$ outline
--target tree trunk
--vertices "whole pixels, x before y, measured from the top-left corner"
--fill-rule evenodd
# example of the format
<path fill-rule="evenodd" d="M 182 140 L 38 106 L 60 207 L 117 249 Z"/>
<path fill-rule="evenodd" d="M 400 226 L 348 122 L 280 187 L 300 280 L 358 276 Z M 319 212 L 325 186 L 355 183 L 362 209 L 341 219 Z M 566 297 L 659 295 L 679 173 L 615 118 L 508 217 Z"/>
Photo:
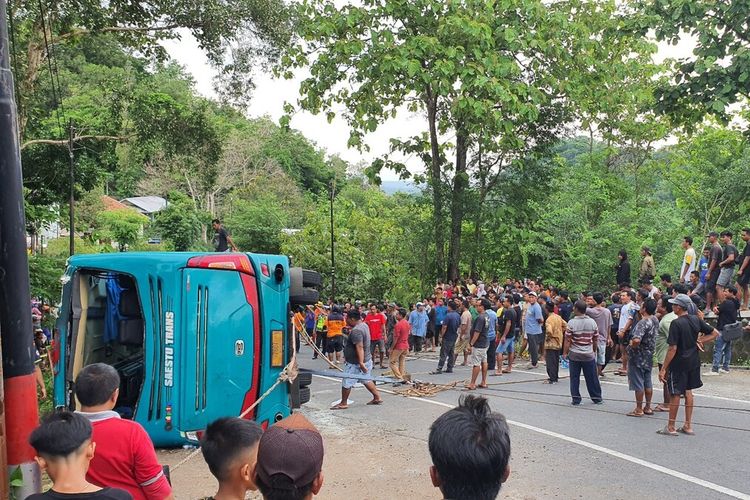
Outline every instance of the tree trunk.
<path fill-rule="evenodd" d="M 445 267 L 445 239 L 442 226 L 443 202 L 442 192 L 441 165 L 437 128 L 437 97 L 432 96 L 430 89 L 427 90 L 427 106 L 429 131 L 431 150 L 431 161 L 429 178 L 432 189 L 433 213 L 433 227 L 435 243 L 436 247 L 435 252 L 435 259 L 436 269 L 438 274 L 437 278 L 441 280 L 445 277 L 442 274 Z"/>
<path fill-rule="evenodd" d="M 461 243 L 462 223 L 464 208 L 464 194 L 468 183 L 467 166 L 468 138 L 465 131 L 460 126 L 457 126 L 456 145 L 456 152 L 455 173 L 451 198 L 451 231 L 449 245 L 449 257 L 447 274 L 449 280 L 457 280 L 459 276 L 460 248 Z"/>

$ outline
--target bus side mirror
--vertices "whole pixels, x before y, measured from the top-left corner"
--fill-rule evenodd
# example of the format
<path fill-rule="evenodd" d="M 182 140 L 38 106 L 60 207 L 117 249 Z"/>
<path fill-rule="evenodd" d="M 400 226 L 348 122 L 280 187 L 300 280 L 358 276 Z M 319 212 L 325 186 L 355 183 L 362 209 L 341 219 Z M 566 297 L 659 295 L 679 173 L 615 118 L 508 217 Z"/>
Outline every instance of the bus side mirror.
<path fill-rule="evenodd" d="M 281 264 L 277 264 L 275 267 L 274 272 L 274 277 L 277 283 L 281 283 L 283 281 L 284 275 L 284 268 Z"/>

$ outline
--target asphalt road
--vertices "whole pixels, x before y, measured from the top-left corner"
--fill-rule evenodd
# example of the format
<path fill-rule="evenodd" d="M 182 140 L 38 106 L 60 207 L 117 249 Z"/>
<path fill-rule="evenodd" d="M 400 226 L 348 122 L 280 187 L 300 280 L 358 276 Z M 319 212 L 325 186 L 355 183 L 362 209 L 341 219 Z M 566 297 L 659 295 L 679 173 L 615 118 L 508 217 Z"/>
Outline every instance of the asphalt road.
<path fill-rule="evenodd" d="M 750 498 L 750 401 L 731 397 L 713 397 L 696 390 L 695 436 L 668 437 L 655 434 L 666 422 L 665 412 L 636 419 L 624 415 L 634 407 L 633 398 L 623 377 L 608 376 L 603 386 L 604 405 L 594 405 L 587 399 L 578 407 L 571 406 L 567 378 L 552 386 L 540 383 L 547 377 L 542 364 L 537 370 L 514 369 L 513 373 L 489 378 L 490 388 L 472 392 L 488 397 L 493 410 L 503 413 L 511 426 L 512 440 L 511 476 L 500 495 L 507 498 L 643 498 L 654 496 L 687 499 Z M 392 393 L 391 385 L 379 385 L 386 403 L 379 407 L 365 406 L 371 395 L 363 388 L 356 388 L 350 397 L 354 402 L 346 411 L 332 411 L 327 408 L 340 397 L 340 381 L 315 375 L 312 387 L 312 399 L 302 410 L 327 432 L 346 434 L 346 429 L 364 427 L 374 441 L 391 440 L 404 448 L 403 478 L 392 479 L 421 483 L 411 498 L 438 498 L 431 493 L 426 467 L 430 464 L 426 441 L 430 425 L 435 418 L 456 404 L 463 391 L 457 389 L 444 391 L 430 398 L 409 398 Z M 407 362 L 407 369 L 415 379 L 443 383 L 468 379 L 469 368 L 457 366 L 454 374 L 428 375 L 437 365 L 433 358 L 412 359 Z M 321 361 L 310 361 L 309 348 L 304 347 L 300 357 L 300 367 L 324 370 Z M 354 456 L 368 455 L 368 443 L 350 443 Z M 376 483 L 372 491 L 360 492 L 359 498 L 378 498 Z M 656 391 L 655 400 L 661 399 L 661 391 Z M 585 384 L 581 381 L 581 389 L 585 399 Z M 743 390 L 736 393 L 739 398 L 748 392 Z M 335 474 L 328 473 L 330 483 Z M 750 376 L 743 379 L 750 384 Z"/>

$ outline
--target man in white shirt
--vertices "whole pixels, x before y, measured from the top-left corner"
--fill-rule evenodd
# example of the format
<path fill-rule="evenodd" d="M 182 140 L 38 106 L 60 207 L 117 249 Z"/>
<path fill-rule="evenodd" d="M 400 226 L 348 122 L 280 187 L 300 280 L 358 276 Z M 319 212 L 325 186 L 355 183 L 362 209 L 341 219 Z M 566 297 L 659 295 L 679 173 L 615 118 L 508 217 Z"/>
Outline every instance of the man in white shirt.
<path fill-rule="evenodd" d="M 691 272 L 696 269 L 696 255 L 695 250 L 692 246 L 693 240 L 691 236 L 685 236 L 683 239 L 682 246 L 685 251 L 680 273 L 680 277 L 679 279 L 680 283 L 685 283 L 690 277 Z"/>

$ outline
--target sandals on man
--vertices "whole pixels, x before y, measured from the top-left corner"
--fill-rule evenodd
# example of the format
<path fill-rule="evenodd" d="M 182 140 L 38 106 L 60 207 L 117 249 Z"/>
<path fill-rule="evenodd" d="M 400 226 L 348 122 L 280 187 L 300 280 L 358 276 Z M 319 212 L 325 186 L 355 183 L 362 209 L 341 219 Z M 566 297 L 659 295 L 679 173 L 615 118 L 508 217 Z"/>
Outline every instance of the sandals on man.
<path fill-rule="evenodd" d="M 695 435 L 695 432 L 691 429 L 686 429 L 684 426 L 677 429 L 677 432 L 688 435 L 693 436 Z"/>
<path fill-rule="evenodd" d="M 675 437 L 679 435 L 677 431 L 670 431 L 666 425 L 665 427 L 656 431 L 656 433 L 662 435 L 673 436 Z"/>

